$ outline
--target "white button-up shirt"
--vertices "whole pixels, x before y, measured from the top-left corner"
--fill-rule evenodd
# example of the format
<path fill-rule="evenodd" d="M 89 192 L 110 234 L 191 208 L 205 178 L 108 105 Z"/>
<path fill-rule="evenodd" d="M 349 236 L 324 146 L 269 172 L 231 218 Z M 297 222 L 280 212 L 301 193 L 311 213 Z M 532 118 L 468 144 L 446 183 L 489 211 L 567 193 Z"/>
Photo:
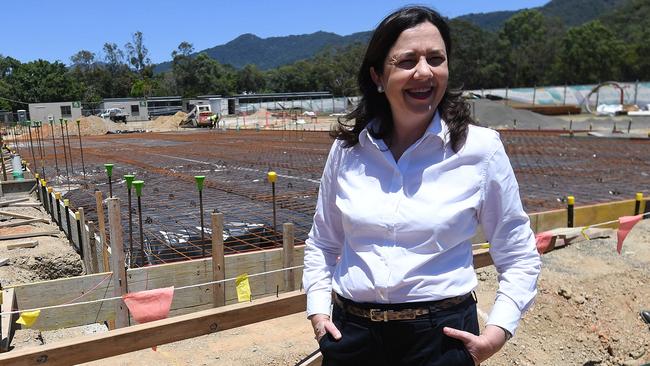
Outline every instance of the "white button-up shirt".
<path fill-rule="evenodd" d="M 528 218 L 523 210 L 515 177 L 497 131 L 470 125 L 465 145 L 457 153 L 451 148 L 446 124 L 437 112 L 424 135 L 405 151 L 397 163 L 383 140 L 372 138 L 367 129 L 373 126 L 373 121 L 359 134 L 359 144 L 345 149 L 342 141 L 336 140 L 331 148 L 322 177 L 313 226 L 306 241 L 303 281 L 307 294 L 307 314 L 329 314 L 332 290 L 344 297 L 357 302 L 388 303 L 435 301 L 468 293 L 478 286 L 473 264 L 471 240 L 480 224 L 490 244 L 490 253 L 498 271 L 499 289 L 487 323 L 500 326 L 514 333 L 522 314 L 531 304 L 536 294 L 536 284 L 541 264 Z"/>

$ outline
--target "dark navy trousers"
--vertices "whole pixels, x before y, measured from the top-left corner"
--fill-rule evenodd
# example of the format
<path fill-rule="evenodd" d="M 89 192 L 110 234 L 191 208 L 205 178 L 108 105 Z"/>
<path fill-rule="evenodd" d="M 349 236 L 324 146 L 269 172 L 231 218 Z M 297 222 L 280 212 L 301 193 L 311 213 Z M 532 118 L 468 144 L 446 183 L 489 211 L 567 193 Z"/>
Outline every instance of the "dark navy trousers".
<path fill-rule="evenodd" d="M 464 302 L 444 310 L 431 309 L 430 313 L 412 320 L 403 320 L 383 322 L 373 322 L 368 319 L 348 314 L 335 304 L 332 318 L 334 323 L 342 334 L 342 338 L 337 341 L 328 333 L 320 339 L 319 345 L 323 358 L 322 366 L 362 366 L 366 365 L 395 366 L 474 366 L 473 360 L 462 342 L 443 334 L 443 327 L 452 327 L 479 335 L 479 327 L 475 299 L 471 296 Z"/>

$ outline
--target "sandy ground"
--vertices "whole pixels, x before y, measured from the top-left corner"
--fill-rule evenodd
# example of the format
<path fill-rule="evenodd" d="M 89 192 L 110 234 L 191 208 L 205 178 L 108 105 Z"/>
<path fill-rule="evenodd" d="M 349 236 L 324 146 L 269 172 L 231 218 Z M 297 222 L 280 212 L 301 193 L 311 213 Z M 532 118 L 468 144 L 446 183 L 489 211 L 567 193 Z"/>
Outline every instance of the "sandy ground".
<path fill-rule="evenodd" d="M 612 230 L 609 238 L 581 242 L 543 255 L 543 269 L 539 282 L 539 294 L 534 305 L 524 317 L 514 338 L 495 357 L 482 364 L 487 366 L 510 365 L 623 365 L 627 366 L 640 365 L 650 362 L 650 329 L 638 315 L 640 309 L 650 309 L 650 288 L 647 283 L 650 272 L 650 219 L 638 223 L 626 240 L 622 255 L 615 253 L 616 235 Z M 148 349 L 88 363 L 88 365 L 144 365 L 149 364 L 172 365 L 294 365 L 318 348 L 304 312 L 213 334 L 160 346 L 156 352 Z M 13 343 L 20 348 L 105 331 L 105 327 L 97 325 L 42 333 L 30 330 L 19 331 Z M 480 310 L 489 312 L 496 288 L 496 273 L 492 266 L 477 271 L 480 285 L 477 290 Z"/>
<path fill-rule="evenodd" d="M 7 240 L 0 241 L 0 258 L 5 258 L 9 260 L 6 265 L 0 267 L 0 283 L 4 286 L 79 275 L 83 274 L 83 269 L 79 255 L 74 251 L 62 231 L 57 237 L 45 236 L 30 238 Z M 39 222 L 20 226 L 0 228 L 0 235 L 6 235 L 42 231 L 57 230 L 56 224 Z M 38 218 L 51 219 L 42 208 L 28 207 L 16 207 L 10 206 L 1 208 L 2 211 L 11 212 Z M 6 245 L 28 242 L 38 240 L 38 245 L 33 248 L 21 248 L 8 250 Z M 11 218 L 1 215 L 4 224 L 24 221 L 23 219 Z M 1 200 L 23 197 L 7 195 Z M 32 197 L 31 202 L 39 202 Z"/>

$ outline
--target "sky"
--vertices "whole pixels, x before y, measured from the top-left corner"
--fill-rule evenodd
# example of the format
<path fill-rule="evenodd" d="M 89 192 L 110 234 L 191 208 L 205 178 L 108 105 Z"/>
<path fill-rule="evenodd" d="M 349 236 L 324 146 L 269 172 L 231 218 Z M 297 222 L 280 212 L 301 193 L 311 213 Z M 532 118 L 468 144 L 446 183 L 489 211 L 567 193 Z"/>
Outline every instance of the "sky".
<path fill-rule="evenodd" d="M 172 51 L 183 41 L 192 43 L 196 51 L 224 44 L 244 33 L 252 33 L 262 38 L 313 33 L 323 31 L 344 35 L 371 30 L 391 11 L 414 2 L 390 0 L 212 0 L 173 1 L 169 0 L 146 1 L 130 0 L 23 0 L 19 1 L 3 1 L 0 22 L 0 55 L 9 56 L 24 62 L 40 59 L 70 63 L 70 57 L 82 49 L 94 52 L 99 59 L 103 58 L 102 46 L 107 42 L 115 43 L 121 48 L 132 39 L 132 33 L 141 31 L 152 62 L 157 63 L 170 60 Z M 497 1 L 471 0 L 437 1 L 418 2 L 431 7 L 450 19 L 465 14 L 538 7 L 546 4 L 549 0 L 501 0 Z"/>

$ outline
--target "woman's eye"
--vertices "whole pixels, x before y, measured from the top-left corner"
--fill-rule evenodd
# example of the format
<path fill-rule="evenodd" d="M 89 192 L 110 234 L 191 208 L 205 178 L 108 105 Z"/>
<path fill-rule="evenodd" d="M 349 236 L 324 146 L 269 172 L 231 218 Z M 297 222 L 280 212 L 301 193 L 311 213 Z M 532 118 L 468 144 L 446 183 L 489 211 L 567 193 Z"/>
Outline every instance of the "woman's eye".
<path fill-rule="evenodd" d="M 417 63 L 417 61 L 410 59 L 405 59 L 407 60 L 402 60 L 397 63 L 397 66 L 401 68 L 408 69 L 410 69 L 414 67 Z"/>
<path fill-rule="evenodd" d="M 439 56 L 437 56 L 433 57 L 427 58 L 427 62 L 428 64 L 433 66 L 437 66 L 443 63 L 445 60 L 444 58 Z"/>

